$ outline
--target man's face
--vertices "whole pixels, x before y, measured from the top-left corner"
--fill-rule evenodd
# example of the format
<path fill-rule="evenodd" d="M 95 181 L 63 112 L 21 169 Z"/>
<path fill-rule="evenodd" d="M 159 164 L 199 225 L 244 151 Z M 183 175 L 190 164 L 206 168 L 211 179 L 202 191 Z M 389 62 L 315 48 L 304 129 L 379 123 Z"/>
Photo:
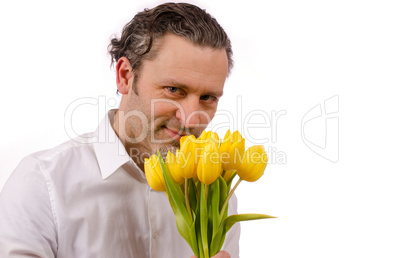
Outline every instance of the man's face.
<path fill-rule="evenodd" d="M 142 159 L 154 153 L 158 149 L 169 149 L 179 146 L 180 136 L 192 134 L 198 136 L 206 127 L 215 114 L 218 102 L 223 92 L 224 83 L 227 76 L 228 62 L 225 50 L 197 46 L 183 38 L 168 33 L 161 40 L 156 59 L 143 61 L 138 80 L 135 85 L 138 95 L 134 93 L 132 86 L 127 95 L 123 95 L 122 103 L 119 110 L 123 110 L 125 117 L 125 138 L 123 141 L 131 156 L 142 155 Z M 133 83 L 133 78 L 128 83 Z"/>

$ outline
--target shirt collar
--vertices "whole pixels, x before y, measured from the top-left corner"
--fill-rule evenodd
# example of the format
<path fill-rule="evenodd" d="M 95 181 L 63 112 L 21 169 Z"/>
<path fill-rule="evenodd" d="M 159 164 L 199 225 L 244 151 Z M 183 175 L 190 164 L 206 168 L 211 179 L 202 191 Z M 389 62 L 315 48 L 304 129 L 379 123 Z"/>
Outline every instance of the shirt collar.
<path fill-rule="evenodd" d="M 116 171 L 120 167 L 126 163 L 131 162 L 140 170 L 137 166 L 132 160 L 128 154 L 119 138 L 117 136 L 111 125 L 111 121 L 113 121 L 113 118 L 116 113 L 117 109 L 114 109 L 109 111 L 98 127 L 94 134 L 97 138 L 93 145 L 100 169 L 102 177 L 102 179 L 106 179 Z"/>

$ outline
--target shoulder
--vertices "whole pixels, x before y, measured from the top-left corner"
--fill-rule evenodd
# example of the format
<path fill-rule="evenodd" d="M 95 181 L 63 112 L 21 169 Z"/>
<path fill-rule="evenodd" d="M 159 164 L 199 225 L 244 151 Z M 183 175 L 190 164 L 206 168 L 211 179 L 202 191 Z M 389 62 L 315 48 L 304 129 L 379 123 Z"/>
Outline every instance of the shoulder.
<path fill-rule="evenodd" d="M 46 175 L 51 174 L 61 174 L 67 170 L 73 170 L 76 165 L 84 162 L 84 160 L 96 159 L 92 142 L 90 141 L 92 133 L 82 135 L 78 138 L 72 139 L 61 144 L 53 148 L 36 152 L 24 157 L 8 179 L 3 188 L 2 193 L 12 189 L 13 193 L 17 189 L 21 188 L 21 191 L 30 189 L 34 192 L 38 187 L 43 188 L 47 188 Z"/>
<path fill-rule="evenodd" d="M 88 133 L 76 138 L 67 141 L 53 148 L 36 152 L 29 155 L 23 159 L 22 163 L 28 160 L 30 160 L 45 164 L 50 162 L 54 162 L 59 160 L 63 160 L 66 162 L 70 161 L 71 158 L 77 158 L 82 155 L 89 154 L 93 153 L 93 133 Z"/>
<path fill-rule="evenodd" d="M 0 228 L 2 228 L 0 235 L 0 256 L 7 257 L 14 252 L 18 252 L 23 249 L 26 254 L 41 254 L 41 257 L 53 257 L 56 251 L 57 226 L 52 207 L 48 184 L 42 172 L 42 164 L 34 155 L 30 155 L 22 160 L 6 182 L 0 194 Z M 15 243 L 15 239 L 18 239 L 18 244 Z"/>

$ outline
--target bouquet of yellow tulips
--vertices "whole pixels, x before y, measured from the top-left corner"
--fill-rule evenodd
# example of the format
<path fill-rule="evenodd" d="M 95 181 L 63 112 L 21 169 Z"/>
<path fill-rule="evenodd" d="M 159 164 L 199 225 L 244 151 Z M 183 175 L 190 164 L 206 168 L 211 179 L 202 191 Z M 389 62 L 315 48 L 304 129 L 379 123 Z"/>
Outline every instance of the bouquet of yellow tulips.
<path fill-rule="evenodd" d="M 180 140 L 180 147 L 175 154 L 168 152 L 164 161 L 160 154 L 152 155 L 149 159 L 145 159 L 145 175 L 150 186 L 156 191 L 165 191 L 176 218 L 177 229 L 191 247 L 196 256 L 202 258 L 208 258 L 219 252 L 224 242 L 226 234 L 236 222 L 275 217 L 262 214 L 240 214 L 228 216 L 228 201 L 241 181 L 245 180 L 251 182 L 258 180 L 262 175 L 267 165 L 267 155 L 262 145 L 256 145 L 245 150 L 245 140 L 237 130 L 232 134 L 229 130 L 221 142 L 217 133 L 204 131 L 198 139 L 193 136 L 183 136 Z M 240 178 L 231 190 L 231 184 L 236 175 Z"/>

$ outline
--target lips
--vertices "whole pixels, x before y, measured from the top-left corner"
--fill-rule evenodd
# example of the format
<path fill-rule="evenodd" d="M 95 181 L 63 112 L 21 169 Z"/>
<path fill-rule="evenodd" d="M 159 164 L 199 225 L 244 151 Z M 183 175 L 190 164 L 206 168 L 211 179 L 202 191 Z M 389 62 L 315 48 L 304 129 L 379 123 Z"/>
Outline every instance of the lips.
<path fill-rule="evenodd" d="M 179 134 L 179 132 L 168 128 L 166 126 L 165 128 L 166 130 L 170 137 L 171 137 L 177 141 L 180 141 L 180 138 L 186 134 Z"/>

